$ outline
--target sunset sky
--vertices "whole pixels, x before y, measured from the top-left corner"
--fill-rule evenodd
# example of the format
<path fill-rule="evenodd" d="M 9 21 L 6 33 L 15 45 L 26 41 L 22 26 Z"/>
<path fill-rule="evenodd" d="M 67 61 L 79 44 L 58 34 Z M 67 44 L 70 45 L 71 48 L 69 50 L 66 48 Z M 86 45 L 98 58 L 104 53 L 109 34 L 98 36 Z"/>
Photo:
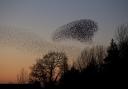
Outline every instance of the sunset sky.
<path fill-rule="evenodd" d="M 24 69 L 29 70 L 30 66 L 34 63 L 35 63 L 38 58 L 50 51 L 55 50 L 61 51 L 65 51 L 67 55 L 70 60 L 77 58 L 83 48 L 92 45 L 100 44 L 101 45 L 108 45 L 111 39 L 114 35 L 115 30 L 119 25 L 128 23 L 128 0 L 0 0 L 0 83 L 4 83 L 15 82 L 17 73 L 19 72 L 21 68 L 26 68 Z M 92 43 L 82 43 L 75 41 L 73 41 L 53 42 L 51 38 L 53 34 L 54 31 L 59 27 L 72 21 L 78 20 L 81 19 L 90 19 L 96 21 L 98 24 L 98 32 L 95 33 L 94 38 Z"/>

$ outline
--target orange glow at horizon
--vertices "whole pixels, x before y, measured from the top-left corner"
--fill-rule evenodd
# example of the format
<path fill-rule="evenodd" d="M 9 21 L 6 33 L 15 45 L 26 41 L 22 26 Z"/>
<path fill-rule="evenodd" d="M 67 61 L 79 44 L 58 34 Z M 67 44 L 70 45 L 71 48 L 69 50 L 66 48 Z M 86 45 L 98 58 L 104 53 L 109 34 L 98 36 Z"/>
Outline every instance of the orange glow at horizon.
<path fill-rule="evenodd" d="M 24 69 L 29 70 L 29 67 L 32 66 L 32 65 L 35 61 L 35 57 L 31 54 L 23 52 L 21 52 L 14 48 L 8 47 L 4 48 L 0 48 L 1 49 L 0 52 L 0 83 L 8 83 L 13 82 L 11 83 L 16 83 L 16 77 L 19 72 L 22 68 L 26 68 Z"/>
<path fill-rule="evenodd" d="M 14 47 L 5 46 L 4 48 L 4 46 L 0 46 L 0 83 L 17 83 L 17 75 L 20 71 L 23 68 L 28 71 L 30 71 L 30 67 L 34 64 L 36 63 L 36 59 L 40 58 L 41 57 L 41 59 L 43 55 L 47 53 L 46 51 L 43 52 L 41 56 L 39 56 L 41 55 L 37 52 L 38 53 L 33 53 L 28 51 L 28 52 L 26 51 L 17 49 Z M 66 47 L 64 47 L 66 53 L 69 60 L 69 63 L 73 63 L 70 61 L 75 60 L 73 59 L 79 55 L 76 55 L 80 52 L 80 48 L 79 50 L 75 48 L 71 49 Z M 73 51 L 72 53 L 69 51 Z"/>

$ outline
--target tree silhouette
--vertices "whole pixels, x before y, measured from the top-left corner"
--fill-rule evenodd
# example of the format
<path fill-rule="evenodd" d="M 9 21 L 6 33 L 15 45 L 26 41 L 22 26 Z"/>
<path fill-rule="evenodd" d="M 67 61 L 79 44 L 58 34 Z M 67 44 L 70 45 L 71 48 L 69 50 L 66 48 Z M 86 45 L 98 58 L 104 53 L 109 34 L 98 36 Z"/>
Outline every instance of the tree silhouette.
<path fill-rule="evenodd" d="M 61 76 L 60 82 L 60 86 L 64 88 L 75 88 L 78 84 L 79 86 L 80 80 L 79 82 L 80 77 L 79 73 L 80 75 L 80 71 L 75 68 L 75 66 L 72 66 L 71 69 L 70 69 Z"/>
<path fill-rule="evenodd" d="M 80 88 L 87 87 L 89 86 L 97 83 L 100 77 L 99 77 L 101 72 L 101 68 L 104 63 L 104 61 L 103 61 L 106 56 L 105 50 L 103 46 L 96 46 L 94 47 L 93 47 L 89 49 L 85 49 L 80 53 L 82 54 L 78 57 L 78 61 L 75 63 L 73 65 L 70 70 L 69 69 L 66 73 L 62 74 L 64 75 L 62 76 L 60 81 L 62 85 L 60 86 L 63 86 L 65 88 Z M 75 66 L 77 65 L 78 67 Z"/>
<path fill-rule="evenodd" d="M 116 39 L 117 43 L 112 39 L 109 47 L 108 48 L 107 54 L 108 52 L 108 54 L 106 58 L 105 57 L 104 73 L 104 78 L 106 81 L 109 80 L 109 84 L 112 83 L 110 84 L 114 85 L 113 82 L 117 85 L 120 84 L 120 85 L 125 82 L 123 81 L 128 79 L 127 77 L 128 73 L 127 74 L 128 70 L 127 72 L 128 64 L 128 25 L 121 25 L 117 30 L 116 35 Z"/>
<path fill-rule="evenodd" d="M 50 87 L 55 85 L 60 78 L 62 74 L 66 72 L 68 67 L 67 62 L 67 58 L 65 54 L 66 53 L 60 52 L 51 52 L 47 54 L 41 59 L 37 60 L 36 64 L 35 64 L 32 66 L 30 76 L 31 76 L 30 80 L 31 78 L 31 81 L 37 81 L 43 84 L 44 84 L 45 87 Z"/>
<path fill-rule="evenodd" d="M 18 75 L 17 73 L 17 80 L 18 84 L 24 84 L 28 83 L 29 78 L 28 73 L 23 67 L 19 73 Z"/>
<path fill-rule="evenodd" d="M 116 32 L 116 40 L 117 40 L 119 45 L 123 44 L 123 43 L 128 41 L 128 24 L 124 24 L 120 26 L 119 26 Z"/>
<path fill-rule="evenodd" d="M 128 70 L 128 24 L 124 24 L 120 26 L 119 26 L 117 31 L 116 36 L 117 41 L 119 50 L 119 54 L 120 62 L 119 60 L 120 69 L 121 73 L 119 74 L 123 76 L 122 77 L 125 79 L 128 79 L 127 77 L 128 73 L 127 74 Z"/>
<path fill-rule="evenodd" d="M 102 46 L 95 46 L 89 49 L 85 49 L 83 50 L 78 58 L 78 63 L 77 61 L 79 69 L 81 69 L 85 68 L 89 65 L 91 64 L 89 63 L 96 62 L 96 64 L 103 64 L 104 63 L 104 59 L 106 56 L 106 51 L 104 47 Z"/>
<path fill-rule="evenodd" d="M 115 42 L 114 39 L 112 39 L 110 44 L 110 48 L 109 46 L 107 51 L 108 55 L 106 59 L 105 60 L 106 63 L 112 63 L 118 61 L 119 57 L 119 51 L 118 46 Z"/>
<path fill-rule="evenodd" d="M 118 44 L 120 52 L 120 56 L 122 60 L 123 58 L 123 60 L 128 62 L 127 57 L 128 59 L 128 25 L 126 24 L 127 25 L 124 24 L 119 27 L 118 28 L 116 35 L 116 37 Z"/>
<path fill-rule="evenodd" d="M 105 81 L 108 81 L 109 79 L 109 83 L 111 83 L 115 81 L 116 79 L 117 81 L 117 79 L 116 75 L 117 77 L 119 73 L 118 72 L 121 65 L 120 64 L 119 59 L 120 61 L 119 55 L 119 51 L 118 46 L 114 40 L 113 38 L 110 43 L 110 47 L 109 45 L 107 52 L 107 57 L 105 59 L 105 64 L 103 65 L 104 69 L 103 71 L 104 73 L 103 77 L 104 76 Z"/>

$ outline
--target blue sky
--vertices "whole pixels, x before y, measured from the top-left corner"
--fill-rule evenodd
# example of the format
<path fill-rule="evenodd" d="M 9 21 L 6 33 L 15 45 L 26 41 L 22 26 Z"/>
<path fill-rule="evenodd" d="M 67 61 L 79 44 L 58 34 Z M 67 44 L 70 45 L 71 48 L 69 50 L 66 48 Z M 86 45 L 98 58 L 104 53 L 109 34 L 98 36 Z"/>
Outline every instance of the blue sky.
<path fill-rule="evenodd" d="M 99 26 L 99 31 L 95 36 L 95 42 L 100 43 L 106 44 L 113 36 L 115 30 L 118 25 L 128 23 L 128 9 L 127 11 L 128 5 L 127 6 L 128 2 L 127 0 L 78 0 L 80 1 L 76 0 L 0 0 L 0 25 L 9 26 L 25 29 L 29 29 L 29 30 L 34 32 L 38 34 L 44 38 L 44 39 L 49 40 L 53 32 L 59 27 L 69 22 L 80 19 L 91 19 L 97 22 Z"/>
<path fill-rule="evenodd" d="M 46 39 L 49 37 L 50 38 L 52 32 L 56 30 L 55 29 L 69 22 L 80 19 L 91 19 L 97 22 L 99 26 L 100 31 L 99 29 L 98 37 L 96 34 L 96 39 L 99 43 L 99 41 L 104 42 L 108 41 L 113 35 L 113 33 L 116 27 L 121 24 L 126 23 L 128 22 L 128 9 L 127 11 L 128 5 L 127 6 L 128 2 L 127 0 L 0 0 L 0 24 L 5 25 L 11 26 L 15 26 L 21 28 L 29 28 L 30 30 L 40 34 L 41 35 Z"/>

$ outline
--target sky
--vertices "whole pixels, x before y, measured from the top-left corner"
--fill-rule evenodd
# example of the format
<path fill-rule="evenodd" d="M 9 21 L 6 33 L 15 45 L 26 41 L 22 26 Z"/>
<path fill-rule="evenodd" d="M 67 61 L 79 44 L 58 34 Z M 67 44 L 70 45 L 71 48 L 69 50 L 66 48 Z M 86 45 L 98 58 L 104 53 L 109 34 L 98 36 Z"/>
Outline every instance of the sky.
<path fill-rule="evenodd" d="M 56 50 L 65 51 L 71 59 L 72 59 L 77 56 L 82 48 L 88 45 L 87 43 L 82 43 L 71 41 L 66 42 L 66 41 L 59 43 L 54 42 L 51 40 L 52 34 L 57 28 L 63 25 L 76 20 L 83 19 L 89 19 L 93 20 L 98 23 L 98 32 L 95 33 L 94 38 L 92 43 L 88 43 L 93 45 L 97 44 L 104 45 L 108 45 L 110 41 L 114 36 L 115 31 L 119 25 L 128 23 L 128 0 L 0 0 L 0 83 L 5 83 L 17 81 L 15 76 L 20 69 L 24 67 L 28 69 L 34 62 L 35 64 L 35 59 L 45 54 L 51 50 Z M 10 74 L 9 76 L 7 75 Z"/>

